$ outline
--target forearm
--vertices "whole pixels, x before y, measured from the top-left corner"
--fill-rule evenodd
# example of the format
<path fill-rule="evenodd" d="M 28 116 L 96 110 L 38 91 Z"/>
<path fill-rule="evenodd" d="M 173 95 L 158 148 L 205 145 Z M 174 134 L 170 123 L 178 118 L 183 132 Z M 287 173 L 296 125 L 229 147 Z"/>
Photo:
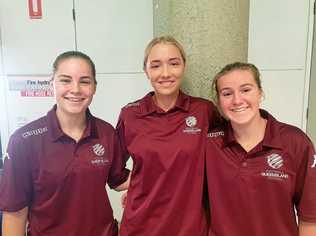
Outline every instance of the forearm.
<path fill-rule="evenodd" d="M 16 212 L 3 212 L 2 229 L 2 235 L 5 236 L 24 236 L 25 234 L 27 219 L 28 212 L 28 208 L 26 207 Z"/>
<path fill-rule="evenodd" d="M 312 223 L 300 221 L 299 226 L 299 236 L 315 236 L 316 234 L 316 223 Z"/>

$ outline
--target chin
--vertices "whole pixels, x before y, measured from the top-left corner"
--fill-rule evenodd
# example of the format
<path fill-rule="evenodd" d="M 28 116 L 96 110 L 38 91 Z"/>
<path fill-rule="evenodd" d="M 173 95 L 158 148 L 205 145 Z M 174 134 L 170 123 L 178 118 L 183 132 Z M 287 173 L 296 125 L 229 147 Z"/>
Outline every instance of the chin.
<path fill-rule="evenodd" d="M 238 119 L 230 119 L 231 123 L 237 125 L 245 125 L 250 124 L 253 119 L 249 118 L 240 119 L 240 118 Z"/>
<path fill-rule="evenodd" d="M 67 113 L 71 115 L 78 115 L 84 113 L 85 113 L 86 109 L 82 108 L 76 108 L 72 109 L 65 109 L 64 111 Z"/>
<path fill-rule="evenodd" d="M 163 89 L 155 91 L 158 93 L 156 94 L 167 96 L 175 95 L 178 94 L 179 90 L 173 89 L 172 90 L 168 89 L 169 90 L 165 89 L 166 90 Z"/>

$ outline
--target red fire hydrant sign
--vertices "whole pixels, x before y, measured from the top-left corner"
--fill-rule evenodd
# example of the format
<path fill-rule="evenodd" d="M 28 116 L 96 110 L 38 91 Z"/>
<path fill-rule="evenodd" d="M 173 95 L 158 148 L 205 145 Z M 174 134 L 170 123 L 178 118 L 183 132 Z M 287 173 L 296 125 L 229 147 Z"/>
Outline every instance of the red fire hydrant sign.
<path fill-rule="evenodd" d="M 41 19 L 42 17 L 42 0 L 28 0 L 29 12 L 29 17 L 32 19 Z"/>

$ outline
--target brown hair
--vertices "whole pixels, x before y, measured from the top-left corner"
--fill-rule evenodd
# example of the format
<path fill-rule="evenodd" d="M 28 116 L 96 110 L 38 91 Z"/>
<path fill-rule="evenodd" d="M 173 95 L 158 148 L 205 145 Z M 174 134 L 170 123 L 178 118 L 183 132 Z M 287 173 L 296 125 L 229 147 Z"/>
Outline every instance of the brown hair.
<path fill-rule="evenodd" d="M 156 45 L 161 43 L 162 44 L 169 44 L 175 46 L 179 51 L 183 61 L 185 65 L 186 61 L 186 57 L 185 52 L 183 47 L 176 39 L 171 36 L 167 36 L 169 35 L 165 36 L 162 36 L 153 38 L 148 44 L 146 48 L 145 48 L 143 65 L 143 69 L 145 70 L 148 58 L 149 55 L 152 48 Z"/>
<path fill-rule="evenodd" d="M 238 70 L 245 70 L 251 72 L 254 78 L 255 82 L 260 90 L 262 91 L 261 79 L 260 78 L 260 73 L 258 69 L 254 64 L 241 62 L 233 62 L 235 63 L 228 64 L 219 71 L 214 77 L 212 84 L 213 97 L 216 102 L 218 99 L 218 87 L 217 85 L 218 79 L 227 74 L 233 71 Z"/>
<path fill-rule="evenodd" d="M 91 58 L 87 55 L 79 51 L 67 51 L 63 53 L 62 53 L 59 55 L 58 55 L 53 64 L 53 74 L 55 74 L 58 69 L 59 64 L 63 61 L 67 59 L 74 58 L 82 59 L 87 62 L 91 69 L 94 82 L 97 84 L 96 77 L 96 72 L 95 65 Z"/>

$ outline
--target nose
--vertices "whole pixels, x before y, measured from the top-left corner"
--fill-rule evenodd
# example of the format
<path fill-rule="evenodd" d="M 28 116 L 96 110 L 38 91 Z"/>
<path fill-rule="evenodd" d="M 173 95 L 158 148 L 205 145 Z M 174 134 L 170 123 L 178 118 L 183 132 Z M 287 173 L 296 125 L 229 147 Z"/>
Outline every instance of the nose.
<path fill-rule="evenodd" d="M 169 67 L 168 65 L 164 65 L 163 67 L 162 76 L 165 77 L 169 77 L 170 76 L 170 72 Z"/>
<path fill-rule="evenodd" d="M 240 93 L 239 95 L 238 91 L 237 93 L 234 93 L 233 98 L 233 103 L 236 104 L 240 104 L 242 102 L 242 98 Z"/>
<path fill-rule="evenodd" d="M 80 84 L 81 83 L 75 82 L 72 83 L 71 92 L 75 94 L 80 93 Z"/>

